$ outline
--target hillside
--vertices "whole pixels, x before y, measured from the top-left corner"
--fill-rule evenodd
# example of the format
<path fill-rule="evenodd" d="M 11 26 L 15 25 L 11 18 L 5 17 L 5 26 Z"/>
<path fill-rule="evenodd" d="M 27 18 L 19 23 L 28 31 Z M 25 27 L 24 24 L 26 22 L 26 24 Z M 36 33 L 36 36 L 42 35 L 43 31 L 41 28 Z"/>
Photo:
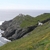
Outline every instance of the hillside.
<path fill-rule="evenodd" d="M 38 22 L 39 21 L 43 21 L 49 19 L 50 19 L 50 13 L 46 13 L 42 14 L 34 18 L 32 17 L 27 16 L 29 17 L 25 16 L 27 17 L 26 20 L 23 21 L 21 25 L 21 27 L 27 27 L 32 25 L 36 25 Z"/>
<path fill-rule="evenodd" d="M 50 50 L 50 13 L 44 13 L 44 14 L 38 16 L 36 18 L 31 17 L 31 16 L 27 15 L 22 17 L 21 19 L 20 17 L 17 17 L 13 19 L 13 24 L 16 24 L 17 22 L 20 22 L 20 23 L 18 23 L 20 25 L 20 27 L 25 29 L 26 28 L 26 32 L 28 30 L 27 27 L 34 26 L 37 25 L 37 23 L 39 21 L 43 22 L 44 24 L 40 26 L 35 27 L 35 28 L 33 27 L 34 29 L 27 33 L 21 38 L 17 40 L 15 40 L 9 43 L 5 44 L 4 46 L 0 47 L 0 50 Z M 17 21 L 17 22 L 14 22 L 14 21 Z M 12 26 L 12 23 L 11 23 Z M 17 19 L 19 19 L 17 20 Z M 20 18 L 20 19 L 19 18 Z M 21 21 L 21 22 L 20 22 Z M 25 32 L 24 32 L 25 33 Z M 19 35 L 20 35 L 20 34 Z"/>

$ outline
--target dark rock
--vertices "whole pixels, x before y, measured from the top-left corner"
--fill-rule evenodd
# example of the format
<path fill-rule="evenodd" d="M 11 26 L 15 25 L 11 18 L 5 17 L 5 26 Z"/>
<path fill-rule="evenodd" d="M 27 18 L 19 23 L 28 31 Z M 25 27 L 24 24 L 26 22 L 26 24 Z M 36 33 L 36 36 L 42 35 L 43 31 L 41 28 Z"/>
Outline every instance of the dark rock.
<path fill-rule="evenodd" d="M 20 28 L 20 24 L 21 24 L 24 19 L 25 21 L 25 17 L 22 15 L 20 13 L 19 17 L 17 17 L 9 21 L 5 21 L 0 27 L 0 29 L 5 31 L 3 34 L 2 32 L 2 36 L 10 40 L 12 40 L 12 41 L 20 38 L 27 34 L 33 30 L 38 26 L 38 22 L 36 25 L 27 27 L 28 28 Z M 42 21 L 42 23 L 45 23 L 50 20 L 50 19 L 49 19 Z M 23 16 L 22 19 L 20 16 Z"/>
<path fill-rule="evenodd" d="M 3 37 L 7 38 L 14 34 L 16 30 L 16 27 L 12 26 L 10 27 L 8 27 L 6 31 L 3 33 L 2 34 Z"/>
<path fill-rule="evenodd" d="M 12 20 L 8 21 L 5 21 L 0 27 L 0 29 L 5 31 L 11 24 Z"/>
<path fill-rule="evenodd" d="M 34 28 L 38 26 L 31 26 L 26 28 L 16 30 L 16 31 L 12 36 L 7 39 L 11 40 L 15 40 L 18 39 L 22 37 L 34 29 L 36 29 Z"/>
<path fill-rule="evenodd" d="M 42 23 L 46 23 L 46 22 L 50 21 L 50 17 L 49 19 L 47 19 L 43 21 L 42 22 Z"/>
<path fill-rule="evenodd" d="M 12 36 L 7 39 L 12 40 L 18 39 L 16 38 L 19 37 L 20 34 L 19 34 L 22 30 L 20 27 L 19 29 L 15 31 L 15 32 Z"/>

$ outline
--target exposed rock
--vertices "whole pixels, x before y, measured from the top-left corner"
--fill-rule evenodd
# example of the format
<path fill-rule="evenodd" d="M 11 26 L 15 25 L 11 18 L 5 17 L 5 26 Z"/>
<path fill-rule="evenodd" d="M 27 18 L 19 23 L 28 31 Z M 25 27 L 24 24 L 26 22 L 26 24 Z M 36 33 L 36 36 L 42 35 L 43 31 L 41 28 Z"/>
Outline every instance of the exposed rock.
<path fill-rule="evenodd" d="M 5 31 L 11 24 L 12 20 L 8 21 L 6 21 L 3 23 L 2 24 L 0 27 L 0 29 Z"/>
<path fill-rule="evenodd" d="M 38 26 L 31 26 L 26 28 L 21 29 L 21 28 L 17 30 L 16 31 L 12 36 L 7 39 L 11 40 L 15 40 L 18 39 L 22 37 L 26 34 L 33 30 L 34 29 L 36 29 L 34 28 Z"/>
<path fill-rule="evenodd" d="M 14 25 L 15 26 L 8 27 L 4 33 L 2 33 L 2 37 L 4 37 L 10 40 L 15 40 L 20 38 L 31 31 L 37 27 L 37 24 L 36 26 L 32 26 L 25 28 L 21 29 L 23 28 L 17 27 Z"/>
<path fill-rule="evenodd" d="M 50 17 L 49 19 L 42 21 L 42 23 L 47 23 L 45 22 L 50 21 Z"/>
<path fill-rule="evenodd" d="M 9 21 L 5 21 L 0 27 L 0 29 L 4 30 L 4 33 L 2 33 L 2 36 L 10 40 L 12 40 L 12 41 L 20 38 L 27 34 L 33 30 L 38 26 L 38 23 L 34 25 L 30 26 L 26 28 L 21 28 L 20 25 L 22 22 L 23 21 L 26 19 L 26 15 L 24 18 L 23 16 L 25 15 L 20 14 L 19 17 L 17 17 Z M 40 22 L 44 23 L 50 20 L 50 17 L 49 19 L 42 21 Z M 29 18 L 29 16 L 27 14 L 28 17 L 27 18 Z M 31 16 L 30 18 L 32 19 Z M 21 15 L 22 17 L 20 17 Z M 27 19 L 27 20 L 28 20 L 29 19 Z"/>
<path fill-rule="evenodd" d="M 18 38 L 19 34 L 19 32 L 23 31 L 22 30 L 20 27 L 18 30 L 17 29 L 13 35 L 12 33 L 12 36 L 7 39 L 11 40 L 14 40 Z"/>
<path fill-rule="evenodd" d="M 3 33 L 2 34 L 3 37 L 7 38 L 13 35 L 15 32 L 19 27 L 17 27 L 14 25 L 12 26 L 7 28 L 5 32 Z"/>

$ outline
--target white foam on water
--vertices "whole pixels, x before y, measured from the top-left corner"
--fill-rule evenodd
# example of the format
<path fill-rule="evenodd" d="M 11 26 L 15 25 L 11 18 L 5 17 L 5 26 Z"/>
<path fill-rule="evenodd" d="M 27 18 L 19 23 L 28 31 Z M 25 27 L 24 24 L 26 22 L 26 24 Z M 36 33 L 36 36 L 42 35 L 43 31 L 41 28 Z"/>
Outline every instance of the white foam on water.
<path fill-rule="evenodd" d="M 1 32 L 2 33 L 3 33 L 5 32 L 0 29 L 0 36 L 1 38 L 2 36 Z"/>
<path fill-rule="evenodd" d="M 0 41 L 0 43 L 5 44 L 4 42 Z"/>
<path fill-rule="evenodd" d="M 5 32 L 0 29 L 0 45 L 1 46 L 7 43 L 7 42 L 11 42 L 12 41 L 5 38 L 1 36 L 3 35 L 1 33 L 3 33 Z M 1 24 L 5 21 L 0 21 L 0 25 L 3 25 Z"/>
<path fill-rule="evenodd" d="M 0 29 L 0 36 L 1 38 L 2 36 L 1 32 L 2 33 L 3 33 L 5 32 Z M 5 21 L 0 21 L 0 25 L 3 25 L 1 24 Z"/>
<path fill-rule="evenodd" d="M 6 41 L 8 42 L 12 42 L 11 41 L 5 38 L 2 38 Z"/>
<path fill-rule="evenodd" d="M 0 21 L 0 25 L 3 25 L 1 24 L 5 21 Z"/>
<path fill-rule="evenodd" d="M 0 38 L 2 36 L 0 32 Z"/>

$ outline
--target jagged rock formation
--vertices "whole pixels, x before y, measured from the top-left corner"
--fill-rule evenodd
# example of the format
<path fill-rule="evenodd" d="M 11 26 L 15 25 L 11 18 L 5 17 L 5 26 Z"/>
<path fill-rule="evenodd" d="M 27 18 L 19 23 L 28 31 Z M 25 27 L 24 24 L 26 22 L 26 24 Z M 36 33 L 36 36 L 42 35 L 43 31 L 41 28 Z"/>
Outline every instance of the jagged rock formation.
<path fill-rule="evenodd" d="M 32 26 L 25 28 L 21 29 L 23 28 L 16 28 L 12 26 L 13 27 L 8 27 L 6 31 L 3 33 L 2 32 L 2 36 L 10 40 L 15 40 L 20 38 L 31 31 L 37 27 L 37 24 L 36 26 Z"/>
<path fill-rule="evenodd" d="M 8 21 L 5 21 L 0 27 L 0 29 L 5 31 L 10 25 L 12 21 L 12 20 Z"/>
<path fill-rule="evenodd" d="M 26 34 L 32 31 L 33 30 L 38 26 L 37 22 L 35 23 L 34 21 L 32 22 L 36 24 L 34 25 L 31 26 L 31 25 L 25 28 L 21 28 L 21 26 L 20 26 L 24 20 L 25 22 L 26 20 L 30 22 L 30 21 L 32 18 L 31 16 L 27 15 L 19 15 L 13 19 L 9 21 L 5 21 L 0 27 L 0 29 L 4 30 L 6 32 L 2 33 L 2 36 L 8 39 L 13 41 L 14 40 L 18 39 L 22 37 Z M 46 19 L 40 22 L 45 23 L 50 20 L 50 18 Z M 28 17 L 29 19 L 29 20 L 27 19 Z M 35 18 L 33 18 L 33 19 L 34 19 Z M 41 20 L 41 19 L 40 18 L 40 20 Z"/>

